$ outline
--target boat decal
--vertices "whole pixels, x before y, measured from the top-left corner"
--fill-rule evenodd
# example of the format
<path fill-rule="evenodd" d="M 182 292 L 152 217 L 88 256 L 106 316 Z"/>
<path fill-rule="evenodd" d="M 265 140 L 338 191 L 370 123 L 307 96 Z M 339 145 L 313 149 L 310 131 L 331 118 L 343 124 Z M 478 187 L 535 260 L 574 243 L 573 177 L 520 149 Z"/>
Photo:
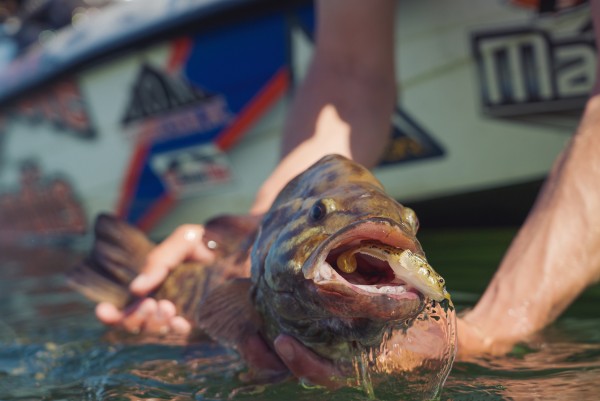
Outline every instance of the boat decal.
<path fill-rule="evenodd" d="M 443 148 L 423 126 L 416 122 L 414 118 L 410 116 L 408 112 L 397 106 L 392 117 L 392 133 L 390 141 L 378 166 L 383 166 L 425 159 L 444 156 L 445 152 Z"/>
<path fill-rule="evenodd" d="M 87 225 L 84 209 L 71 183 L 62 176 L 50 175 L 44 175 L 35 161 L 28 160 L 21 163 L 19 175 L 19 184 L 17 188 L 0 193 L 0 241 L 4 242 L 43 237 L 57 237 L 80 236 L 85 234 Z"/>
<path fill-rule="evenodd" d="M 160 70 L 146 63 L 141 66 L 139 74 L 131 92 L 131 99 L 122 121 L 126 132 L 133 132 L 143 137 L 134 139 L 149 142 L 160 140 L 170 140 L 179 136 L 209 132 L 214 129 L 222 127 L 229 122 L 232 116 L 224 97 L 191 85 L 182 78 Z"/>
<path fill-rule="evenodd" d="M 121 122 L 127 134 L 136 144 L 122 182 L 120 195 L 116 206 L 117 214 L 144 229 L 149 229 L 181 198 L 202 193 L 206 188 L 227 184 L 233 175 L 226 160 L 226 152 L 236 145 L 249 129 L 289 88 L 289 70 L 286 64 L 285 16 L 279 14 L 266 16 L 259 20 L 243 23 L 232 34 L 232 27 L 170 42 L 170 55 L 162 67 L 156 63 L 144 62 L 131 89 L 130 101 L 123 112 Z M 187 177 L 181 169 L 178 178 L 185 186 L 173 185 L 173 174 L 169 179 L 168 163 L 176 164 L 186 159 Z M 211 159 L 189 158 L 190 154 L 198 154 L 199 149 L 212 152 Z M 239 74 L 239 68 L 244 68 L 244 74 Z"/>
<path fill-rule="evenodd" d="M 22 119 L 30 123 L 49 123 L 54 125 L 60 132 L 70 134 L 73 138 L 89 139 L 95 137 L 95 132 L 86 105 L 83 95 L 75 79 L 65 79 L 31 96 L 25 97 L 18 101 L 15 107 L 8 111 L 11 117 Z"/>
<path fill-rule="evenodd" d="M 564 31 L 559 35 L 553 33 L 548 25 L 488 29 L 472 32 L 471 39 L 473 56 L 476 62 L 479 82 L 481 107 L 484 113 L 493 117 L 511 117 L 539 113 L 574 110 L 579 111 L 583 107 L 594 84 L 596 65 L 596 50 L 591 22 L 588 13 L 567 35 Z M 571 15 L 571 20 L 577 20 Z"/>
<path fill-rule="evenodd" d="M 209 187 L 229 181 L 232 175 L 230 165 L 225 154 L 212 144 L 207 144 L 162 153 L 152 156 L 150 164 L 155 173 L 159 177 L 169 193 L 178 198 L 185 198 Z"/>

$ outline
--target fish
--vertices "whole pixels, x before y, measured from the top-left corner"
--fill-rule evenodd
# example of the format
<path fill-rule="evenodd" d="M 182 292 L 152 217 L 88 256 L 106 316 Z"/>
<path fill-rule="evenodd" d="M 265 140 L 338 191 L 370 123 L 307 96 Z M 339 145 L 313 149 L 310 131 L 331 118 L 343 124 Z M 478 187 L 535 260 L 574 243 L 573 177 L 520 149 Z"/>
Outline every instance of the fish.
<path fill-rule="evenodd" d="M 221 216 L 207 222 L 204 241 L 213 243 L 219 253 L 211 265 L 187 262 L 174 270 L 152 296 L 172 300 L 180 313 L 191 321 L 197 330 L 228 346 L 240 345 L 250 333 L 259 333 L 271 347 L 276 337 L 283 333 L 294 337 L 315 353 L 350 372 L 359 357 L 377 350 L 378 355 L 391 351 L 387 343 L 395 333 L 401 335 L 430 317 L 438 319 L 444 314 L 446 325 L 453 326 L 454 310 L 444 279 L 431 267 L 417 238 L 419 223 L 415 212 L 389 196 L 382 185 L 367 168 L 340 155 L 327 155 L 291 180 L 281 191 L 259 224 L 245 222 L 238 216 Z M 134 302 L 126 287 L 137 274 L 153 245 L 140 231 L 110 216 L 101 215 L 95 223 L 96 241 L 90 254 L 69 276 L 72 285 L 95 301 L 109 301 L 120 307 Z M 444 328 L 442 337 L 443 359 L 436 377 L 443 383 L 454 360 L 456 337 L 455 332 Z"/>
<path fill-rule="evenodd" d="M 132 294 L 129 289 L 130 282 L 142 271 L 148 255 L 157 244 L 149 239 L 143 231 L 112 215 L 101 212 L 96 218 L 93 230 L 94 242 L 91 250 L 85 258 L 67 273 L 67 284 L 94 302 L 110 302 L 121 310 L 138 302 L 141 298 Z M 206 295 L 214 288 L 234 278 L 249 276 L 248 256 L 256 231 L 256 219 L 248 216 L 223 215 L 210 219 L 204 226 L 203 242 L 215 253 L 214 263 L 208 265 L 195 262 L 183 262 L 169 274 L 168 278 L 155 290 L 148 295 L 157 299 L 168 299 L 174 303 L 179 314 L 191 322 L 195 321 Z"/>

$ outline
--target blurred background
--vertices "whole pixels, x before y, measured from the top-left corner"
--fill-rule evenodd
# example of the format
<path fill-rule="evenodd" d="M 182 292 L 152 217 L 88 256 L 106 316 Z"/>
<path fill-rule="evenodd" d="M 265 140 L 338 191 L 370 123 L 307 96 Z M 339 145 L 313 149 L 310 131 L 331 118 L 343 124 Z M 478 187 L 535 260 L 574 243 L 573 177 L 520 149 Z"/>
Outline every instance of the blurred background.
<path fill-rule="evenodd" d="M 89 251 L 94 217 L 101 212 L 114 213 L 160 240 L 182 223 L 200 223 L 219 213 L 246 213 L 259 186 L 277 163 L 283 119 L 295 86 L 302 80 L 312 53 L 315 19 L 312 1 L 244 0 L 0 0 L 0 400 L 229 399 L 262 391 L 235 381 L 242 364 L 236 356 L 211 343 L 189 348 L 143 342 L 140 338 L 107 339 L 104 327 L 94 319 L 93 305 L 65 286 L 64 273 Z M 596 51 L 587 1 L 488 0 L 408 0 L 399 2 L 395 35 L 398 103 L 390 123 L 392 133 L 385 154 L 374 172 L 392 196 L 415 209 L 421 222 L 420 239 L 432 265 L 444 276 L 458 310 L 471 307 L 484 289 L 516 231 L 531 206 L 547 172 L 577 126 L 584 105 L 595 78 Z M 600 369 L 599 286 L 589 289 L 556 324 L 503 358 L 456 365 L 441 398 L 456 400 L 597 399 Z M 287 384 L 268 388 L 261 399 L 330 399 L 331 394 Z"/>
<path fill-rule="evenodd" d="M 10 241 L 70 241 L 86 234 L 95 216 L 102 211 L 114 213 L 160 238 L 183 222 L 201 222 L 216 214 L 246 212 L 258 187 L 276 163 L 282 123 L 292 89 L 301 80 L 311 57 L 315 15 L 311 1 L 229 0 L 178 1 L 32 0 L 0 1 L 0 237 Z M 564 11 L 559 1 L 547 13 L 540 9 L 549 2 L 519 1 L 488 1 L 476 4 L 462 0 L 442 4 L 432 1 L 404 1 L 397 10 L 396 53 L 398 104 L 390 124 L 392 128 L 388 149 L 375 172 L 393 196 L 417 209 L 424 227 L 466 225 L 518 225 L 525 216 L 550 165 L 573 132 L 594 77 L 596 52 L 587 2 L 576 1 Z"/>

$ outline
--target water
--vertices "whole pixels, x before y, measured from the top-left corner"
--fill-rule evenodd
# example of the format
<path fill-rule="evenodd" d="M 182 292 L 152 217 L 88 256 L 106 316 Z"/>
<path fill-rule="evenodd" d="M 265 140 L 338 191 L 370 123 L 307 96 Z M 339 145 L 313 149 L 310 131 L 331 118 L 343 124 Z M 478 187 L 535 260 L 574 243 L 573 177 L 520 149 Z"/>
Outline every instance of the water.
<path fill-rule="evenodd" d="M 358 390 L 346 389 L 334 394 L 290 381 L 272 386 L 253 386 L 240 382 L 237 377 L 244 367 L 236 354 L 212 343 L 188 345 L 158 344 L 142 341 L 138 338 L 108 333 L 94 318 L 92 304 L 67 288 L 62 273 L 81 257 L 77 253 L 58 249 L 0 249 L 0 401 L 27 400 L 270 400 L 361 400 L 366 396 Z M 456 363 L 441 395 L 441 400 L 600 400 L 600 288 L 596 286 L 585 293 L 561 319 L 538 335 L 531 343 L 518 346 L 511 354 L 501 358 L 481 359 L 468 363 Z M 446 279 L 457 308 L 463 309 L 472 305 L 483 290 L 514 232 L 503 230 L 486 230 L 425 231 L 421 237 L 431 263 Z M 395 399 L 384 394 L 382 399 Z"/>

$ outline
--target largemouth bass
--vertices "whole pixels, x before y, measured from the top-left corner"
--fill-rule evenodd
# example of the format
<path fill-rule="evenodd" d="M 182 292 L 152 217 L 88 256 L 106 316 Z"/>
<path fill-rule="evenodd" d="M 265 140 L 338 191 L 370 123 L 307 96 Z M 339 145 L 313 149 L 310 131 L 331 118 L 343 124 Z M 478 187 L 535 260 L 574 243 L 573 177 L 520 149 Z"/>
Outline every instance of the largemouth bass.
<path fill-rule="evenodd" d="M 221 217 L 206 224 L 206 239 L 221 252 L 211 267 L 188 263 L 174 270 L 153 296 L 173 300 L 181 313 L 216 340 L 232 346 L 240 344 L 248 333 L 259 332 L 270 345 L 280 333 L 292 335 L 316 353 L 338 365 L 345 372 L 356 370 L 360 379 L 351 383 L 365 386 L 365 376 L 377 376 L 381 382 L 389 375 L 398 378 L 425 365 L 434 372 L 430 377 L 433 396 L 444 381 L 450 369 L 455 353 L 454 311 L 444 280 L 429 264 L 417 237 L 418 221 L 414 212 L 388 196 L 379 182 L 367 169 L 341 156 L 331 155 L 323 158 L 287 184 L 257 227 L 234 217 Z M 96 223 L 96 243 L 88 258 L 70 275 L 72 284 L 96 301 L 104 300 L 123 306 L 132 301 L 126 287 L 137 273 L 152 245 L 140 232 L 113 218 L 101 216 Z M 248 257 L 251 271 L 246 270 Z"/>

